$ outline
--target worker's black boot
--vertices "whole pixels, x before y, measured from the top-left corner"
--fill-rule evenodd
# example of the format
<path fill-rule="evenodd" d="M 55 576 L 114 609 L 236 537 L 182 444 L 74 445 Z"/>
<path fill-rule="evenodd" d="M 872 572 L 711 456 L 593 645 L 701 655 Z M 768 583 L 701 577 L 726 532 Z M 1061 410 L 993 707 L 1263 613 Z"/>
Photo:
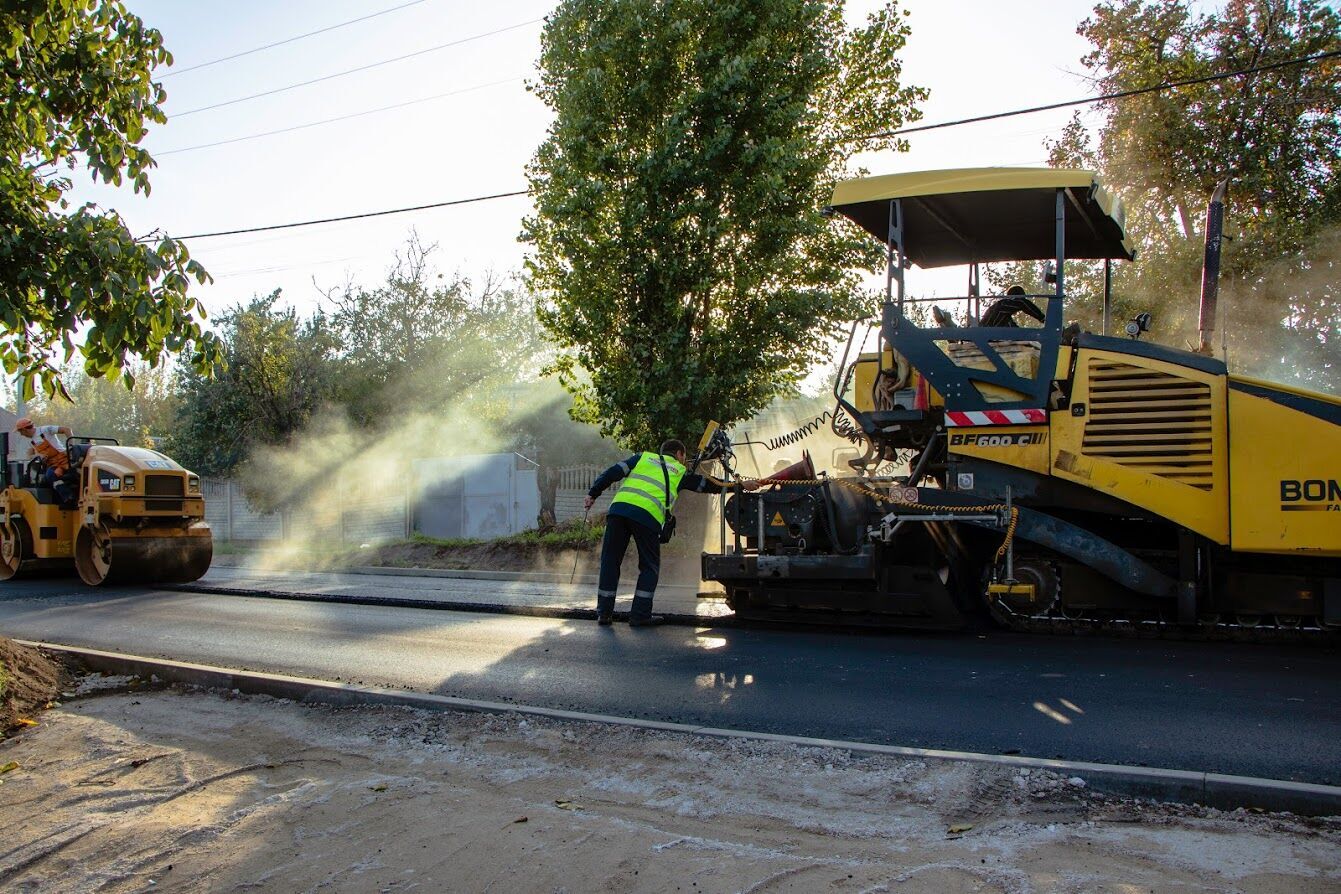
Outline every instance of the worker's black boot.
<path fill-rule="evenodd" d="M 640 595 L 635 595 L 629 617 L 629 626 L 634 627 L 655 626 L 664 623 L 664 617 L 659 615 L 653 615 L 651 611 L 653 600 L 652 596 Z"/>
<path fill-rule="evenodd" d="M 613 613 L 615 602 L 615 595 L 598 594 L 597 601 L 597 621 L 600 626 L 608 626 L 612 624 L 613 620 Z"/>
<path fill-rule="evenodd" d="M 78 504 L 78 497 L 72 490 L 68 483 L 62 480 L 56 480 L 53 484 L 53 489 L 56 495 L 61 508 L 72 508 Z"/>

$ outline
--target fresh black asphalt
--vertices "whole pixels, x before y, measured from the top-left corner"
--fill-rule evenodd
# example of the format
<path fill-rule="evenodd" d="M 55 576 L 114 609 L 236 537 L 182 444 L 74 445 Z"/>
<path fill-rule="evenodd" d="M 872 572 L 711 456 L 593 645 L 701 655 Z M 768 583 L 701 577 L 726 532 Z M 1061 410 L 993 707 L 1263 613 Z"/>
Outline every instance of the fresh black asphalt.
<path fill-rule="evenodd" d="M 1326 647 L 1027 636 L 1019 635 L 865 634 L 752 629 L 604 628 L 582 621 L 133 589 L 90 590 L 66 578 L 0 584 L 0 634 L 223 666 L 406 688 L 455 696 L 730 728 L 901 745 L 1228 773 L 1341 785 L 1341 653 Z"/>

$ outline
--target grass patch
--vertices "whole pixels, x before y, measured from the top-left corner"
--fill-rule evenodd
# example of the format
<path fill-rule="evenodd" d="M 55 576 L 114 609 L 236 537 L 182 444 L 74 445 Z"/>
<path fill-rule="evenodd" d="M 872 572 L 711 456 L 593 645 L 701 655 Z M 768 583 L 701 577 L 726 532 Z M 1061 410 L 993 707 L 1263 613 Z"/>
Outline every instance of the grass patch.
<path fill-rule="evenodd" d="M 437 538 L 415 532 L 408 542 L 447 548 L 461 548 L 475 546 L 490 542 L 490 541 L 466 538 Z"/>
<path fill-rule="evenodd" d="M 559 524 L 545 531 L 531 530 L 490 540 L 463 538 L 437 538 L 415 533 L 409 542 L 448 548 L 465 548 L 487 545 L 518 545 L 560 548 L 586 549 L 600 544 L 604 531 L 604 523 L 574 519 Z"/>
<path fill-rule="evenodd" d="M 502 538 L 496 542 L 535 545 L 553 548 L 567 548 L 586 549 L 598 545 L 601 541 L 604 531 L 604 523 L 591 523 L 576 519 L 558 525 L 544 532 L 532 530 Z"/>
<path fill-rule="evenodd" d="M 10 677 L 9 672 L 4 663 L 3 659 L 0 659 L 0 700 L 4 697 L 8 688 Z"/>

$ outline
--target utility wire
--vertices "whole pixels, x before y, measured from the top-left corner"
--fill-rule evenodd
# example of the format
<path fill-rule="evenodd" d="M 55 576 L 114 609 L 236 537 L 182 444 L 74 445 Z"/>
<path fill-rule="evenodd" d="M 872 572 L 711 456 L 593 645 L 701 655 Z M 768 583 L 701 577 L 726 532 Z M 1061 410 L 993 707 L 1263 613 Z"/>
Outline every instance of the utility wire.
<path fill-rule="evenodd" d="M 1123 98 L 1239 76 L 1294 65 L 1311 63 L 1329 58 L 1341 57 L 1341 49 L 1225 73 L 1077 100 L 929 125 L 923 125 L 853 138 L 849 140 L 864 140 L 944 128 L 1065 107 Z M 177 238 L 184 240 L 270 231 L 397 214 L 487 201 L 530 194 L 528 189 L 430 204 L 284 224 L 196 234 Z M 148 241 L 156 237 L 145 237 L 138 241 Z"/>
<path fill-rule="evenodd" d="M 191 146 L 154 152 L 154 158 L 248 141 L 352 119 L 480 90 L 500 85 L 524 80 L 524 75 L 436 94 L 403 102 L 273 130 Z"/>
<path fill-rule="evenodd" d="M 1307 64 L 1322 60 L 1341 56 L 1341 49 L 1223 73 L 1117 92 L 1098 96 L 973 117 L 926 125 L 921 125 L 847 138 L 842 142 L 857 142 L 922 132 L 1076 106 L 1115 100 L 1235 77 L 1297 65 Z"/>
<path fill-rule="evenodd" d="M 327 81 L 435 52 L 452 47 L 522 28 L 543 21 L 542 17 L 431 47 L 400 56 L 387 59 L 301 82 L 181 112 L 170 113 L 170 118 L 176 118 L 233 105 L 252 100 Z"/>
<path fill-rule="evenodd" d="M 343 216 L 273 225 L 197 234 L 174 238 L 181 240 L 196 239 L 271 231 L 384 216 L 494 200 L 503 198 L 527 195 L 530 191 L 524 189 L 515 191 L 421 205 L 347 215 Z M 149 236 L 136 240 L 141 242 L 152 241 L 162 237 L 158 236 Z"/>
<path fill-rule="evenodd" d="M 306 38 L 336 30 L 350 25 L 365 21 L 425 2 L 425 0 L 412 0 L 410 2 L 312 31 L 208 61 L 182 68 L 175 68 L 159 76 L 160 80 L 177 75 L 197 70 L 298 41 Z"/>

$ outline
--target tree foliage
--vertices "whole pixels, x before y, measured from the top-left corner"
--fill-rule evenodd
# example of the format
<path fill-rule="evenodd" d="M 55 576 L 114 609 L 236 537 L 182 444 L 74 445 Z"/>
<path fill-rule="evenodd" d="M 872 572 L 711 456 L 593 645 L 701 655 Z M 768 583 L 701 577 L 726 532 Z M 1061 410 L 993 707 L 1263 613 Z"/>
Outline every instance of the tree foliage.
<path fill-rule="evenodd" d="M 608 459 L 610 447 L 601 443 L 594 429 L 566 417 L 570 399 L 556 384 L 539 382 L 539 369 L 552 353 L 539 330 L 532 301 L 508 279 L 489 277 L 477 288 L 467 278 L 440 275 L 430 262 L 435 249 L 412 236 L 381 284 L 370 288 L 353 283 L 326 292 L 327 307 L 306 318 L 280 304 L 280 292 L 235 307 L 218 320 L 227 368 L 212 378 L 184 369 L 175 383 L 181 410 L 166 446 L 175 459 L 205 475 L 233 474 L 265 446 L 267 468 L 288 463 L 290 452 L 323 469 L 361 443 L 382 443 L 377 452 L 384 462 L 402 462 L 414 457 L 513 449 L 549 467 Z M 293 473 L 283 482 L 268 474 L 255 494 L 257 505 L 275 505 L 277 489 L 305 479 Z"/>
<path fill-rule="evenodd" d="M 542 350 L 530 300 L 506 279 L 488 275 L 477 290 L 468 278 L 442 275 L 430 265 L 435 246 L 425 245 L 413 234 L 382 285 L 372 288 L 351 284 L 326 292 L 332 329 L 339 339 L 342 370 L 338 397 L 356 423 L 367 426 L 398 415 L 485 399 L 499 387 L 534 374 L 537 358 Z"/>
<path fill-rule="evenodd" d="M 178 384 L 182 402 L 179 418 L 165 445 L 176 460 L 202 474 L 219 475 L 230 473 L 256 444 L 284 445 L 305 426 L 322 404 L 332 399 L 339 374 L 334 362 L 338 343 L 327 319 L 320 313 L 304 320 L 292 308 L 278 307 L 279 290 L 236 307 L 219 318 L 226 369 L 212 377 L 191 369 L 182 370 Z"/>
<path fill-rule="evenodd" d="M 28 414 L 44 422 L 69 426 L 76 435 L 116 438 L 120 443 L 138 446 L 150 446 L 173 427 L 180 397 L 173 387 L 173 373 L 167 366 L 151 367 L 144 363 L 132 362 L 127 366 L 135 381 L 129 388 L 119 379 L 89 377 L 77 364 L 62 370 L 62 378 L 68 393 L 68 400 L 59 395 L 48 398 L 39 396 L 28 406 Z"/>
<path fill-rule="evenodd" d="M 1053 165 L 1096 167 L 1127 203 L 1129 231 L 1140 247 L 1136 265 L 1118 265 L 1114 288 L 1120 311 L 1155 309 L 1163 336 L 1195 343 L 1205 204 L 1217 181 L 1230 178 L 1227 218 L 1234 240 L 1226 245 L 1222 271 L 1221 327 L 1228 336 L 1230 358 L 1236 368 L 1319 386 L 1341 387 L 1341 135 L 1341 61 L 1331 58 L 1109 102 L 1095 143 L 1077 118 L 1051 147 Z M 1096 90 L 1106 93 L 1255 67 L 1341 49 L 1341 15 L 1318 0 L 1231 0 L 1220 10 L 1197 15 L 1184 0 L 1121 0 L 1100 4 L 1078 30 L 1094 47 L 1081 61 L 1094 73 Z M 1092 326 L 1097 318 L 1100 276 L 1094 271 L 1070 279 L 1084 300 L 1078 307 Z"/>
<path fill-rule="evenodd" d="M 728 422 L 750 415 L 780 390 L 792 387 L 824 356 L 838 330 L 858 313 L 860 270 L 878 265 L 880 248 L 851 228 L 832 225 L 821 213 L 833 181 L 847 173 L 854 150 L 896 147 L 889 138 L 861 143 L 853 137 L 894 128 L 919 116 L 914 107 L 926 91 L 902 85 L 900 52 L 910 31 L 893 1 L 853 32 L 845 29 L 839 0 L 565 0 L 545 21 L 539 79 L 529 87 L 555 112 L 555 121 L 527 171 L 537 211 L 524 222 L 529 283 L 541 300 L 540 319 L 562 352 L 553 368 L 575 397 L 574 413 L 631 447 L 652 445 L 668 435 L 695 436 L 709 417 Z"/>
<path fill-rule="evenodd" d="M 84 166 L 94 178 L 118 185 L 128 179 L 136 192 L 148 192 L 152 157 L 139 145 L 149 122 L 163 123 L 163 89 L 150 78 L 153 67 L 171 61 L 159 33 L 128 12 L 119 0 L 13 0 L 0 6 L 0 89 L 6 100 L 0 115 L 0 332 L 0 363 L 8 374 L 21 376 L 27 396 L 38 381 L 52 394 L 61 388 L 60 363 L 81 353 L 86 376 L 98 377 L 120 373 L 130 385 L 129 359 L 137 356 L 155 367 L 167 352 L 185 352 L 196 369 L 205 370 L 218 358 L 218 342 L 200 326 L 204 308 L 187 294 L 191 278 L 203 283 L 209 278 L 180 242 L 164 237 L 137 242 L 116 213 L 88 205 L 72 207 L 66 196 L 72 185 L 71 172 Z"/>

